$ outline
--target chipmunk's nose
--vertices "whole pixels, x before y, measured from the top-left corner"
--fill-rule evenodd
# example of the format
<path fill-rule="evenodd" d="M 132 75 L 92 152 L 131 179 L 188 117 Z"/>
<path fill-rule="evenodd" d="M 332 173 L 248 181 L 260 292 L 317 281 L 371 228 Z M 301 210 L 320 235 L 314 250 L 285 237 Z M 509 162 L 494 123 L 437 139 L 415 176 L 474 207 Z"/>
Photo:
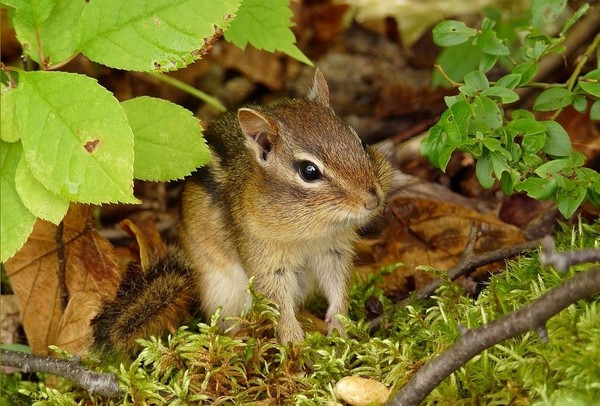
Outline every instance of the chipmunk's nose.
<path fill-rule="evenodd" d="M 373 210 L 379 207 L 382 202 L 382 194 L 378 192 L 375 188 L 372 188 L 369 192 L 369 196 L 365 199 L 364 203 L 364 207 L 368 210 Z"/>

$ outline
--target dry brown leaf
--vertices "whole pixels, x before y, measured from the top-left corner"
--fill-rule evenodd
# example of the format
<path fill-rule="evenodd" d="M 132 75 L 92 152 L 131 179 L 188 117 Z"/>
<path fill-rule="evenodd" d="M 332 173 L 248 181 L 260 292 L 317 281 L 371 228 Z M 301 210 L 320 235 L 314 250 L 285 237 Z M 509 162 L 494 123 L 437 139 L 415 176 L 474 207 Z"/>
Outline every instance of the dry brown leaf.
<path fill-rule="evenodd" d="M 487 251 L 515 244 L 523 240 L 520 229 L 502 222 L 493 213 L 483 214 L 463 206 L 431 200 L 398 196 L 387 202 L 389 209 L 384 215 L 386 224 L 379 239 L 365 239 L 360 241 L 357 248 L 359 273 L 363 275 L 377 271 L 383 266 L 399 263 L 404 264 L 396 272 L 384 278 L 386 292 L 393 295 L 407 293 L 409 287 L 418 289 L 436 277 L 428 272 L 414 270 L 418 265 L 428 265 L 440 270 L 448 270 L 457 263 L 467 244 L 470 229 L 474 226 L 481 230 L 481 235 L 476 244 L 475 253 Z"/>
<path fill-rule="evenodd" d="M 97 309 L 102 299 L 112 298 L 121 279 L 112 245 L 89 226 L 92 207 L 82 205 L 72 205 L 63 221 L 63 234 L 65 266 L 65 277 L 69 302 L 65 309 L 62 308 L 58 274 L 59 264 L 56 241 L 57 226 L 41 220 L 37 222 L 32 233 L 23 248 L 5 264 L 12 288 L 19 299 L 19 305 L 24 328 L 32 351 L 37 354 L 48 354 L 48 345 L 61 344 L 63 349 L 77 354 L 84 350 L 89 339 L 90 330 L 89 321 L 93 315 L 91 309 Z"/>
<path fill-rule="evenodd" d="M 135 223 L 129 219 L 125 219 L 119 223 L 120 228 L 136 239 L 137 244 L 139 248 L 139 259 L 143 270 L 144 269 L 148 269 L 152 256 L 163 254 L 165 247 L 159 232 L 153 219 L 147 217 L 140 220 Z"/>

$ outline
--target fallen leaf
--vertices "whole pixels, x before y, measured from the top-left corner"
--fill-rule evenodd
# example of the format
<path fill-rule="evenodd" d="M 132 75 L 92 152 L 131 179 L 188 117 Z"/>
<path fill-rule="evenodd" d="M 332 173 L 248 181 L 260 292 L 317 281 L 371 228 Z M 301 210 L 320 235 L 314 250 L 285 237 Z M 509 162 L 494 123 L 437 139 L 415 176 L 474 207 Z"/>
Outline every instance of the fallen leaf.
<path fill-rule="evenodd" d="M 26 244 L 15 256 L 4 264 L 13 290 L 18 297 L 23 325 L 32 351 L 37 354 L 48 354 L 48 345 L 61 344 L 63 349 L 78 354 L 84 352 L 89 339 L 90 330 L 89 321 L 92 317 L 90 309 L 99 307 L 102 300 L 113 297 L 121 279 L 112 245 L 90 226 L 92 206 L 72 205 L 63 221 L 63 234 L 66 292 L 69 298 L 65 309 L 62 308 L 58 274 L 59 264 L 56 241 L 57 226 L 45 221 L 38 220 Z"/>
<path fill-rule="evenodd" d="M 384 277 L 384 290 L 391 296 L 407 294 L 409 290 L 418 289 L 434 279 L 435 275 L 415 268 L 421 265 L 427 265 L 442 270 L 447 270 L 455 266 L 466 248 L 470 231 L 473 225 L 482 231 L 474 250 L 474 254 L 516 244 L 524 240 L 519 228 L 502 222 L 492 213 L 482 214 L 471 208 L 455 204 L 420 198 L 410 198 L 399 194 L 386 203 L 389 209 L 384 215 L 384 226 L 379 238 L 361 239 L 357 246 L 357 269 L 362 276 L 378 271 L 381 267 L 396 264 L 401 264 L 395 272 Z M 480 273 L 499 267 L 492 265 L 480 268 Z"/>

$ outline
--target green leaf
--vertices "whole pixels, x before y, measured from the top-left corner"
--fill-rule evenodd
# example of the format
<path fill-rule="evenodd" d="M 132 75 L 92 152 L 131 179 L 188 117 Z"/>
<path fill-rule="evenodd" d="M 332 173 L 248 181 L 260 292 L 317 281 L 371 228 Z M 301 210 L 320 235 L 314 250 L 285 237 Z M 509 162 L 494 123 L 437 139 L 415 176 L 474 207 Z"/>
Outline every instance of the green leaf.
<path fill-rule="evenodd" d="M 542 132 L 532 133 L 524 135 L 521 143 L 524 153 L 532 154 L 536 153 L 542 149 L 546 143 L 547 137 L 546 133 Z"/>
<path fill-rule="evenodd" d="M 134 166 L 134 177 L 139 179 L 155 181 L 164 181 L 183 178 L 197 168 L 210 160 L 210 153 L 202 136 L 200 124 L 191 112 L 177 105 L 162 99 L 147 97 L 140 97 L 123 102 L 122 105 L 133 132 L 135 141 L 134 146 L 135 157 Z"/>
<path fill-rule="evenodd" d="M 488 72 L 489 71 L 494 67 L 498 60 L 498 56 L 496 55 L 484 54 L 480 60 L 478 70 L 484 73 Z"/>
<path fill-rule="evenodd" d="M 580 113 L 585 113 L 587 109 L 587 99 L 585 96 L 581 95 L 575 95 L 573 99 L 573 100 L 572 104 L 575 110 Z"/>
<path fill-rule="evenodd" d="M 15 8 L 15 14 L 13 18 L 13 24 L 19 40 L 23 46 L 24 51 L 36 62 L 50 66 L 63 62 L 77 53 L 79 36 L 78 29 L 78 21 L 85 7 L 85 1 L 61 0 L 36 0 L 32 1 L 14 0 L 2 0 L 7 4 Z M 42 50 L 39 49 L 39 44 L 42 44 Z"/>
<path fill-rule="evenodd" d="M 537 73 L 537 64 L 533 62 L 525 62 L 518 65 L 512 70 L 512 74 L 518 74 L 522 76 L 517 86 L 522 86 L 532 81 Z"/>
<path fill-rule="evenodd" d="M 503 118 L 502 111 L 494 101 L 483 95 L 479 95 L 474 99 L 473 106 L 473 121 L 477 124 L 481 124 L 488 129 L 496 129 L 502 127 L 503 123 Z"/>
<path fill-rule="evenodd" d="M 519 191 L 523 191 L 527 193 L 531 198 L 538 200 L 546 200 L 551 198 L 555 195 L 557 188 L 557 184 L 556 179 L 544 179 L 536 177 L 531 177 L 519 183 L 515 186 L 515 190 Z"/>
<path fill-rule="evenodd" d="M 215 35 L 215 25 L 225 30 L 240 4 L 240 0 L 224 0 L 216 2 L 209 0 L 141 0 L 133 2 L 124 0 L 95 0 L 88 3 L 80 21 L 82 29 L 81 50 L 89 58 L 96 62 L 119 69 L 138 71 L 168 71 L 184 67 L 201 57 L 201 49 L 205 44 L 205 39 Z"/>
<path fill-rule="evenodd" d="M 547 137 L 546 142 L 542 150 L 546 154 L 557 157 L 565 157 L 571 154 L 571 142 L 569 136 L 562 126 L 557 121 L 543 121 L 542 123 L 546 129 Z"/>
<path fill-rule="evenodd" d="M 33 229 L 36 218 L 24 205 L 18 195 L 15 186 L 15 176 L 18 164 L 23 150 L 21 142 L 7 143 L 0 141 L 0 187 L 2 192 L 0 194 L 0 206 L 3 208 L 0 211 L 0 262 L 3 262 L 14 255 L 24 244 Z"/>
<path fill-rule="evenodd" d="M 489 88 L 489 82 L 487 78 L 483 73 L 478 70 L 473 70 L 465 75 L 464 80 L 465 85 L 469 86 L 473 88 L 481 90 Z"/>
<path fill-rule="evenodd" d="M 63 218 L 68 210 L 69 202 L 68 200 L 50 191 L 45 187 L 35 178 L 27 165 L 24 154 L 18 164 L 15 177 L 16 186 L 16 190 L 23 203 L 31 213 L 38 217 L 57 225 Z"/>
<path fill-rule="evenodd" d="M 493 171 L 492 163 L 490 153 L 485 150 L 481 157 L 477 160 L 476 165 L 476 176 L 480 184 L 486 189 L 488 189 L 492 187 L 494 183 L 494 179 L 492 175 Z"/>
<path fill-rule="evenodd" d="M 498 38 L 495 31 L 489 30 L 485 30 L 477 36 L 476 41 L 476 45 L 486 54 L 501 56 L 508 55 L 510 54 L 509 48 L 505 45 L 503 41 Z"/>
<path fill-rule="evenodd" d="M 514 89 L 520 83 L 522 79 L 522 75 L 518 73 L 512 73 L 506 75 L 502 77 L 496 82 L 496 86 L 501 87 L 503 87 L 509 89 Z"/>
<path fill-rule="evenodd" d="M 565 107 L 570 104 L 573 98 L 573 94 L 569 90 L 565 88 L 551 88 L 543 91 L 536 99 L 533 106 L 533 109 L 539 111 L 550 111 L 559 109 Z"/>
<path fill-rule="evenodd" d="M 571 217 L 575 212 L 579 208 L 583 202 L 586 196 L 587 192 L 586 188 L 582 185 L 578 184 L 567 184 L 571 186 L 563 189 L 559 189 L 557 197 L 557 207 L 560 213 L 567 218 Z"/>
<path fill-rule="evenodd" d="M 467 133 L 470 120 L 473 114 L 470 104 L 464 101 L 459 101 L 446 110 L 440 119 L 440 123 L 448 135 L 449 141 L 454 144 L 459 143 L 466 139 L 468 134 Z"/>
<path fill-rule="evenodd" d="M 439 23 L 434 27 L 432 31 L 434 43 L 439 46 L 446 47 L 460 44 L 466 42 L 469 38 L 474 37 L 478 32 L 474 29 L 466 26 L 464 22 L 453 20 L 447 20 Z"/>
<path fill-rule="evenodd" d="M 599 121 L 600 119 L 600 100 L 596 100 L 592 105 L 590 109 L 590 119 L 593 120 Z"/>
<path fill-rule="evenodd" d="M 440 124 L 435 124 L 429 131 L 427 136 L 421 141 L 420 148 L 421 154 L 427 157 L 431 164 L 436 167 L 440 167 L 439 157 L 442 148 L 447 144 L 444 139 L 445 132 Z"/>
<path fill-rule="evenodd" d="M 532 0 L 531 4 L 532 22 L 535 28 L 540 29 L 553 22 L 561 15 L 565 8 L 567 1 L 565 0 Z"/>
<path fill-rule="evenodd" d="M 39 57 L 39 51 L 37 35 L 45 20 L 49 17 L 52 10 L 57 0 L 33 0 L 29 1 L 23 0 L 4 0 L 1 2 L 15 9 L 12 21 L 17 37 L 22 46 L 24 52 L 38 63 L 42 63 Z"/>
<path fill-rule="evenodd" d="M 86 203 L 122 202 L 138 203 L 132 193 L 133 177 L 133 136 L 122 108 L 116 99 L 93 79 L 86 76 L 71 73 L 38 71 L 34 72 L 20 72 L 19 92 L 16 107 L 25 155 L 28 165 L 36 179 L 51 191 L 71 200 Z"/>
<path fill-rule="evenodd" d="M 595 69 L 586 74 L 583 78 L 579 78 L 578 84 L 585 92 L 593 96 L 600 98 L 600 69 Z"/>
<path fill-rule="evenodd" d="M 292 14 L 287 0 L 244 0 L 238 12 L 229 29 L 225 33 L 225 39 L 244 50 L 248 43 L 258 49 L 263 49 L 270 52 L 280 51 L 300 61 L 312 66 L 312 62 L 305 56 L 295 44 L 296 40 L 291 28 L 292 24 L 291 20 Z M 214 7 L 212 1 L 208 7 Z"/>
<path fill-rule="evenodd" d="M 507 88 L 496 85 L 496 86 L 491 87 L 482 91 L 481 94 L 485 96 L 492 98 L 497 98 L 503 103 L 507 104 L 512 103 L 520 99 L 517 93 Z"/>
<path fill-rule="evenodd" d="M 572 159 L 568 158 L 562 159 L 557 159 L 549 161 L 538 167 L 535 171 L 536 174 L 541 177 L 544 178 L 557 174 L 566 169 L 573 167 L 573 163 Z"/>
<path fill-rule="evenodd" d="M 16 93 L 18 92 L 18 88 L 13 89 L 3 88 L 0 97 L 0 102 L 1 106 L 0 113 L 0 138 L 6 142 L 15 142 L 20 139 L 21 135 L 15 110 Z"/>
<path fill-rule="evenodd" d="M 437 58 L 436 63 L 443 67 L 446 74 L 453 80 L 457 82 L 462 82 L 465 74 L 478 67 L 480 61 L 484 54 L 479 48 L 473 46 L 469 43 L 462 44 L 443 49 Z M 440 73 L 437 69 L 434 69 L 432 76 L 432 86 L 437 86 L 450 87 L 449 82 Z"/>

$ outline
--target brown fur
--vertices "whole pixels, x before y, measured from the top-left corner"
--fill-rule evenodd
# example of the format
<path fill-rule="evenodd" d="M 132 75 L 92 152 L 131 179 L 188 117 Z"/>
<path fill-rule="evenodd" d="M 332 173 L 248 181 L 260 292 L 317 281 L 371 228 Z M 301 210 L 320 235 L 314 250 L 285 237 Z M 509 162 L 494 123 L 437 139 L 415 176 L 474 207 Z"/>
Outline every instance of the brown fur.
<path fill-rule="evenodd" d="M 355 132 L 333 112 L 329 105 L 327 85 L 321 73 L 317 70 L 310 97 L 285 101 L 275 106 L 244 108 L 235 113 L 226 113 L 204 133 L 212 152 L 212 162 L 188 178 L 182 197 L 178 236 L 182 253 L 177 255 L 180 271 L 167 267 L 153 279 L 143 278 L 125 283 L 116 299 L 95 319 L 94 334 L 98 346 L 114 345 L 129 350 L 134 346 L 133 338 L 160 333 L 166 325 L 173 327 L 185 314 L 186 303 L 195 298 L 202 313 L 208 317 L 221 307 L 221 328 L 229 326 L 225 318 L 240 315 L 249 309 L 252 299 L 247 289 L 249 277 L 254 277 L 254 287 L 276 303 L 281 313 L 277 329 L 278 338 L 283 342 L 300 340 L 304 334 L 295 314 L 302 302 L 315 290 L 320 290 L 330 303 L 326 316 L 330 330 L 344 331 L 336 315 L 347 313 L 347 285 L 351 274 L 352 250 L 357 228 L 366 224 L 383 206 L 384 194 L 391 188 L 392 168 L 379 153 L 370 147 L 364 148 Z M 311 161 L 322 171 L 322 178 L 313 182 L 305 182 L 298 173 L 301 161 Z"/>

